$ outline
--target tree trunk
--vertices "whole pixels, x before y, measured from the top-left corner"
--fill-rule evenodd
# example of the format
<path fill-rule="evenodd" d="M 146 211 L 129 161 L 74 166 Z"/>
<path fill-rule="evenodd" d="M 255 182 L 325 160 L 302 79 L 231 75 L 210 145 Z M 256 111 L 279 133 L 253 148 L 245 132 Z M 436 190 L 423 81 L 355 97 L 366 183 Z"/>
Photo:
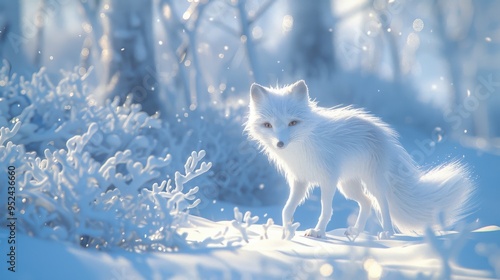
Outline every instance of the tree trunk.
<path fill-rule="evenodd" d="M 25 27 L 21 26 L 21 19 L 24 19 L 21 15 L 21 1 L 0 1 L 0 59 L 7 59 L 11 67 L 12 67 L 11 72 L 29 76 L 35 70 L 30 63 L 29 63 L 23 48 L 25 43 L 31 38 L 36 37 L 37 30 L 35 26 L 32 22 L 26 22 Z"/>
<path fill-rule="evenodd" d="M 103 90 L 102 101 L 119 96 L 123 101 L 127 95 L 132 94 L 134 102 L 142 104 L 143 110 L 152 115 L 161 109 L 159 102 L 159 84 L 157 80 L 154 51 L 152 4 L 152 0 L 137 1 L 131 0 L 105 0 L 101 10 L 105 16 L 102 18 L 103 34 L 99 41 L 102 48 L 101 55 L 101 60 L 103 64 Z"/>
<path fill-rule="evenodd" d="M 293 27 L 291 31 L 292 40 L 290 57 L 292 64 L 292 71 L 309 76 L 317 75 L 331 72 L 334 68 L 334 63 L 333 30 L 330 25 L 332 14 L 331 0 L 318 0 L 313 3 L 309 1 L 299 0 L 290 1 L 291 12 L 293 19 Z"/>

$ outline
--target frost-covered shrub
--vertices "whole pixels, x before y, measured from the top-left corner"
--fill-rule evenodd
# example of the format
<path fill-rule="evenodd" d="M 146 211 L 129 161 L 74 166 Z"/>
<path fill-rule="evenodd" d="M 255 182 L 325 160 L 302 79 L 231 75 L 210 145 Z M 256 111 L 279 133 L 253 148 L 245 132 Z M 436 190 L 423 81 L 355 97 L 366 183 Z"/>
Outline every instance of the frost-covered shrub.
<path fill-rule="evenodd" d="M 153 184 L 151 189 L 144 188 L 138 193 L 136 187 L 159 176 L 157 169 L 169 163 L 170 156 L 162 157 L 149 156 L 146 166 L 132 160 L 130 150 L 118 152 L 100 165 L 85 148 L 98 130 L 97 123 L 91 123 L 87 131 L 81 135 L 77 135 L 67 140 L 67 148 L 53 151 L 46 149 L 43 158 L 37 156 L 34 152 L 26 153 L 23 145 L 14 144 L 11 140 L 23 125 L 18 121 L 11 130 L 5 127 L 0 130 L 0 176 L 7 178 L 6 173 L 8 166 L 15 166 L 18 176 L 17 194 L 18 230 L 33 236 L 78 242 L 87 247 L 106 248 L 120 247 L 132 251 L 158 250 L 164 251 L 188 244 L 184 236 L 177 233 L 177 229 L 186 222 L 188 209 L 196 206 L 201 201 L 195 197 L 199 187 L 195 187 L 184 193 L 184 184 L 209 170 L 212 164 L 201 161 L 205 155 L 204 151 L 192 153 L 184 167 L 184 174 L 176 172 L 173 186 L 171 180 Z M 121 173 L 117 170 L 118 164 L 125 164 L 126 174 Z M 2 205 L 0 212 L 2 218 L 6 216 L 7 205 Z"/>
<path fill-rule="evenodd" d="M 3 66 L 0 70 L 0 79 L 1 83 L 0 90 L 0 127 L 4 127 L 11 123 L 20 121 L 24 124 L 13 139 L 14 142 L 25 145 L 27 149 L 34 151 L 41 152 L 46 148 L 54 147 L 59 148 L 64 146 L 68 138 L 76 132 L 81 131 L 86 124 L 82 120 L 83 109 L 87 104 L 87 96 L 85 87 L 83 82 L 85 78 L 73 73 L 64 73 L 64 77 L 56 87 L 50 82 L 43 67 L 39 72 L 34 73 L 31 80 L 27 80 L 22 76 L 17 78 L 15 74 L 9 76 L 7 63 L 3 60 Z"/>
<path fill-rule="evenodd" d="M 172 181 L 168 174 L 173 174 L 171 152 L 185 156 L 187 148 L 186 143 L 173 135 L 167 123 L 159 119 L 157 115 L 150 116 L 141 111 L 141 106 L 133 103 L 129 97 L 121 106 L 118 100 L 109 101 L 103 106 L 96 105 L 91 94 L 86 91 L 86 77 L 70 72 L 63 73 L 64 78 L 56 85 L 51 84 L 43 70 L 33 75 L 31 81 L 9 74 L 5 62 L 0 74 L 0 176 L 6 177 L 8 166 L 14 166 L 18 175 L 17 182 L 17 198 L 18 230 L 34 236 L 78 242 L 84 246 L 103 248 L 123 248 L 131 251 L 164 250 L 186 245 L 185 237 L 178 234 L 177 229 L 186 221 L 188 209 L 197 206 L 201 200 L 195 198 L 199 187 L 184 191 L 184 184 L 209 170 L 211 165 L 201 161 L 205 155 L 204 151 L 197 153 L 193 152 L 184 166 L 184 173 L 176 173 Z M 0 202 L 0 216 L 6 217 L 6 199 Z M 2 184 L 2 193 L 7 191 Z M 181 160 L 179 155 L 175 160 Z"/>
<path fill-rule="evenodd" d="M 187 152 L 185 142 L 178 141 L 169 128 L 168 123 L 162 122 L 157 115 L 150 116 L 141 110 L 141 104 L 132 104 L 132 97 L 127 98 L 121 106 L 119 99 L 109 100 L 102 107 L 96 104 L 92 95 L 87 91 L 86 80 L 87 76 L 82 76 L 74 72 L 62 72 L 63 78 L 57 85 L 53 85 L 45 74 L 43 68 L 32 76 L 31 82 L 22 77 L 9 76 L 6 62 L 0 70 L 0 127 L 6 127 L 20 121 L 22 125 L 12 139 L 13 143 L 22 144 L 27 151 L 33 151 L 40 155 L 45 153 L 46 148 L 53 151 L 65 148 L 68 140 L 75 135 L 84 133 L 92 122 L 96 124 L 96 130 L 83 148 L 91 157 L 101 164 L 120 151 L 130 150 L 128 158 L 147 166 L 150 155 L 158 155 L 165 157 L 169 151 L 175 150 L 179 155 L 174 159 L 180 162 Z M 171 174 L 175 170 L 165 163 L 158 171 L 165 174 Z M 150 187 L 153 181 L 147 181 L 136 185 L 138 190 L 143 187 Z M 118 169 L 127 175 L 125 165 L 121 164 Z"/>
<path fill-rule="evenodd" d="M 62 72 L 63 79 L 55 85 L 50 82 L 43 68 L 29 80 L 9 74 L 6 62 L 0 70 L 0 127 L 8 127 L 19 121 L 23 124 L 12 139 L 13 143 L 22 144 L 27 151 L 33 151 L 40 155 L 44 154 L 46 149 L 53 151 L 65 148 L 69 139 L 86 131 L 90 123 L 97 123 L 97 129 L 83 149 L 95 160 L 101 164 L 120 151 L 130 150 L 129 158 L 146 166 L 150 155 L 171 156 L 171 163 L 157 168 L 159 173 L 170 174 L 182 167 L 182 162 L 187 152 L 193 149 L 207 151 L 207 160 L 213 162 L 213 168 L 204 179 L 206 183 L 201 187 L 200 194 L 204 203 L 217 199 L 248 205 L 256 205 L 274 203 L 268 198 L 277 197 L 270 193 L 279 193 L 285 186 L 275 171 L 242 132 L 242 125 L 247 108 L 239 102 L 233 102 L 241 106 L 232 108 L 214 107 L 187 113 L 188 117 L 180 116 L 163 121 L 156 115 L 150 116 L 141 111 L 141 105 L 132 103 L 132 98 L 128 97 L 120 106 L 120 99 L 109 100 L 102 106 L 97 105 L 87 85 L 88 74 L 82 76 L 76 72 Z M 145 187 L 150 188 L 155 178 L 137 185 L 137 190 Z M 118 165 L 117 169 L 127 176 L 128 172 L 123 163 Z"/>
<path fill-rule="evenodd" d="M 102 159 L 107 158 L 119 150 L 130 149 L 135 157 L 144 159 L 152 152 L 162 152 L 154 149 L 161 149 L 153 136 L 164 134 L 162 124 L 157 115 L 151 116 L 141 111 L 140 104 L 132 104 L 132 98 L 127 98 L 123 105 L 119 106 L 119 100 L 107 101 L 104 106 L 97 106 L 92 95 L 87 91 L 86 80 L 87 76 L 82 76 L 74 72 L 62 72 L 63 79 L 55 86 L 50 82 L 43 67 L 39 72 L 33 74 L 31 81 L 26 80 L 23 76 L 17 79 L 15 75 L 8 76 L 6 62 L 0 70 L 0 79 L 3 85 L 0 89 L 0 127 L 6 126 L 9 122 L 14 123 L 20 120 L 23 124 L 13 141 L 24 145 L 30 150 L 43 153 L 46 148 L 53 149 L 63 148 L 70 137 L 84 132 L 89 123 L 95 122 L 99 124 L 98 130 L 86 148 L 95 158 Z M 160 145 L 163 149 L 169 145 Z"/>

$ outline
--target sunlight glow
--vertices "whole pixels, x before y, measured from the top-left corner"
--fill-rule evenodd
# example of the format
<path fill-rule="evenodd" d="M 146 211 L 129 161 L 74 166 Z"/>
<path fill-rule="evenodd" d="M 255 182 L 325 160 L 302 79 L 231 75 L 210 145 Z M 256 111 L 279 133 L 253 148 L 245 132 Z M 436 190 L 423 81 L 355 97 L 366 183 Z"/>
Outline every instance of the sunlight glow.
<path fill-rule="evenodd" d="M 419 32 L 423 30 L 424 26 L 424 23 L 421 18 L 420 20 L 419 18 L 413 21 L 413 28 L 415 32 Z"/>
<path fill-rule="evenodd" d="M 292 27 L 293 29 L 293 24 L 294 20 L 292 16 L 290 15 L 286 15 L 283 17 L 282 26 L 282 31 L 286 33 L 287 32 L 291 31 Z"/>
<path fill-rule="evenodd" d="M 170 19 L 172 15 L 172 12 L 170 6 L 167 4 L 163 6 L 163 15 L 166 19 Z"/>
<path fill-rule="evenodd" d="M 333 273 L 333 266 L 327 263 L 324 263 L 320 268 L 320 274 L 324 277 L 330 277 Z"/>
<path fill-rule="evenodd" d="M 409 34 L 407 38 L 407 44 L 411 49 L 415 50 L 419 47 L 420 43 L 420 39 L 418 35 L 417 34 L 412 32 L 412 33 Z"/>
<path fill-rule="evenodd" d="M 81 56 L 86 57 L 89 55 L 90 51 L 88 48 L 82 48 L 81 55 Z"/>
<path fill-rule="evenodd" d="M 263 33 L 263 31 L 261 27 L 257 26 L 255 26 L 252 30 L 252 37 L 255 39 L 260 39 L 262 37 Z"/>
<path fill-rule="evenodd" d="M 370 258 L 369 258 L 364 262 L 363 266 L 368 275 L 368 278 L 371 280 L 380 279 L 382 275 L 383 269 L 381 265 L 377 263 L 374 259 Z"/>
<path fill-rule="evenodd" d="M 82 24 L 82 29 L 83 27 L 84 32 L 89 33 L 91 33 L 93 30 L 92 25 L 86 22 Z"/>

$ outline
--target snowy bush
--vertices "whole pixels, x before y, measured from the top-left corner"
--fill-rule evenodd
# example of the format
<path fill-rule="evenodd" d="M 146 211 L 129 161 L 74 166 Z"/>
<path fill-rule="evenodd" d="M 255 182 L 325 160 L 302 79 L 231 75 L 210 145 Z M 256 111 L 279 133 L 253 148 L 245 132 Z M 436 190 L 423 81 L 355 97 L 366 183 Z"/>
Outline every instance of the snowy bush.
<path fill-rule="evenodd" d="M 26 151 L 33 151 L 40 155 L 45 153 L 45 149 L 53 151 L 67 147 L 66 143 L 72 136 L 84 133 L 92 122 L 97 124 L 96 131 L 83 149 L 94 159 L 102 164 L 119 151 L 130 150 L 129 158 L 144 165 L 148 164 L 149 155 L 171 156 L 170 164 L 157 167 L 159 173 L 170 174 L 182 167 L 182 160 L 191 149 L 207 150 L 207 159 L 213 163 L 213 168 L 204 179 L 206 183 L 200 191 L 203 202 L 219 199 L 249 205 L 269 204 L 269 192 L 278 190 L 264 187 L 271 184 L 279 186 L 280 178 L 273 168 L 248 168 L 254 166 L 268 166 L 267 159 L 258 153 L 242 132 L 243 117 L 246 113 L 246 107 L 242 102 L 238 108 L 207 108 L 203 112 L 197 111 L 164 121 L 157 115 L 150 116 L 141 110 L 141 105 L 132 103 L 131 95 L 120 105 L 120 99 L 109 100 L 102 106 L 97 105 L 87 86 L 88 73 L 83 76 L 74 72 L 62 72 L 63 79 L 56 85 L 51 83 L 43 68 L 29 80 L 15 75 L 10 76 L 8 65 L 5 61 L 0 71 L 0 127 L 8 127 L 19 120 L 22 125 L 12 139 L 13 143 L 24 145 Z M 138 190 L 144 187 L 151 187 L 157 175 L 148 180 L 136 185 Z M 127 173 L 124 162 L 118 164 L 117 170 Z"/>
<path fill-rule="evenodd" d="M 118 100 L 109 101 L 103 106 L 97 106 L 85 89 L 85 77 L 74 73 L 63 73 L 64 77 L 56 87 L 52 85 L 42 70 L 34 74 L 31 81 L 27 81 L 22 77 L 10 76 L 5 62 L 0 72 L 0 176 L 5 176 L 9 166 L 14 166 L 18 175 L 17 194 L 18 230 L 33 236 L 78 242 L 83 246 L 108 249 L 118 247 L 133 251 L 156 250 L 162 251 L 186 245 L 185 237 L 177 233 L 177 229 L 186 222 L 188 210 L 201 202 L 196 197 L 199 187 L 184 191 L 184 185 L 196 177 L 208 171 L 212 164 L 200 161 L 205 157 L 205 151 L 193 152 L 184 166 L 184 173 L 176 172 L 173 180 L 165 180 L 172 171 L 170 164 L 172 160 L 167 148 L 186 153 L 186 147 L 172 135 L 167 124 L 161 121 L 156 115 L 150 116 L 141 111 L 141 105 L 132 104 L 130 97 L 120 107 Z M 4 199 L 0 209 L 0 215 L 5 218 L 7 209 Z"/>
<path fill-rule="evenodd" d="M 0 127 L 19 121 L 24 123 L 12 141 L 24 145 L 28 149 L 42 154 L 47 147 L 52 150 L 65 147 L 67 140 L 74 135 L 83 133 L 87 128 L 88 124 L 94 122 L 99 124 L 98 129 L 85 149 L 95 158 L 101 160 L 108 158 L 117 151 L 130 149 L 134 158 L 144 162 L 151 153 L 166 153 L 165 147 L 172 146 L 170 142 L 159 145 L 157 139 L 171 141 L 167 126 L 162 124 L 157 115 L 151 116 L 141 111 L 140 104 L 132 104 L 132 97 L 127 98 L 123 105 L 119 106 L 120 100 L 116 99 L 109 101 L 103 106 L 97 106 L 92 95 L 88 91 L 86 84 L 87 75 L 82 76 L 74 72 L 62 72 L 63 79 L 55 86 L 50 82 L 43 68 L 32 76 L 31 81 L 27 81 L 24 77 L 16 78 L 15 74 L 9 78 L 8 74 L 7 61 L 0 71 L 0 78 L 4 85 L 1 89 L 0 98 L 0 109 L 3 113 L 0 117 Z"/>
<path fill-rule="evenodd" d="M 3 127 L 0 133 L 0 149 L 1 175 L 4 176 L 8 166 L 12 165 L 20 175 L 17 192 L 19 217 L 18 222 L 19 230 L 33 236 L 79 242 L 85 247 L 106 248 L 120 247 L 132 251 L 158 250 L 163 251 L 180 246 L 186 246 L 185 236 L 179 235 L 176 230 L 186 222 L 187 210 L 195 206 L 200 202 L 195 197 L 198 187 L 183 192 L 185 183 L 209 170 L 212 164 L 201 161 L 205 155 L 205 151 L 193 152 L 186 162 L 183 174 L 176 172 L 173 186 L 171 180 L 153 184 L 151 190 L 143 188 L 139 194 L 136 187 L 159 176 L 157 169 L 169 163 L 170 157 L 149 157 L 146 166 L 132 160 L 130 150 L 118 152 L 101 164 L 93 159 L 84 149 L 98 130 L 98 124 L 92 123 L 84 134 L 72 137 L 67 142 L 67 149 L 62 149 L 52 152 L 46 148 L 43 159 L 34 153 L 26 153 L 23 145 L 16 145 L 9 141 L 22 126 L 18 121 L 11 130 Z M 125 164 L 126 174 L 117 171 L 118 164 Z M 7 208 L 3 205 L 1 215 L 5 217 Z"/>

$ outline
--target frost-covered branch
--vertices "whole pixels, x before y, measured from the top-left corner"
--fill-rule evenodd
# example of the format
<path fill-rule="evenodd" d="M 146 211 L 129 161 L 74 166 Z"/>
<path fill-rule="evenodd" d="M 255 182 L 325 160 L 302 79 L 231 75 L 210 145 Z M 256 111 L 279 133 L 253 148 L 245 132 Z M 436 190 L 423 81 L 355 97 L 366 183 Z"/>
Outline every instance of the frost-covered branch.
<path fill-rule="evenodd" d="M 235 219 L 231 222 L 231 225 L 238 230 L 241 234 L 244 241 L 248 243 L 249 241 L 247 229 L 253 224 L 254 224 L 259 220 L 258 216 L 251 217 L 251 212 L 249 211 L 245 212 L 245 213 L 244 217 L 243 214 L 239 211 L 238 207 L 234 207 L 234 215 Z"/>
<path fill-rule="evenodd" d="M 263 239 L 268 239 L 268 230 L 273 224 L 274 226 L 274 222 L 272 218 L 269 218 L 266 223 L 262 225 L 264 230 L 263 237 Z"/>
<path fill-rule="evenodd" d="M 193 151 L 191 155 L 186 162 L 184 166 L 185 174 L 181 174 L 180 172 L 175 172 L 175 192 L 182 192 L 185 183 L 202 174 L 209 170 L 211 167 L 211 163 L 202 162 L 199 168 L 200 169 L 196 169 L 200 160 L 204 158 L 206 153 L 203 150 L 197 153 Z"/>
<path fill-rule="evenodd" d="M 21 126 L 21 122 L 16 122 L 13 127 L 14 128 L 10 129 L 7 127 L 1 127 L 0 130 L 0 145 L 4 145 L 6 141 L 16 135 L 19 130 Z"/>

